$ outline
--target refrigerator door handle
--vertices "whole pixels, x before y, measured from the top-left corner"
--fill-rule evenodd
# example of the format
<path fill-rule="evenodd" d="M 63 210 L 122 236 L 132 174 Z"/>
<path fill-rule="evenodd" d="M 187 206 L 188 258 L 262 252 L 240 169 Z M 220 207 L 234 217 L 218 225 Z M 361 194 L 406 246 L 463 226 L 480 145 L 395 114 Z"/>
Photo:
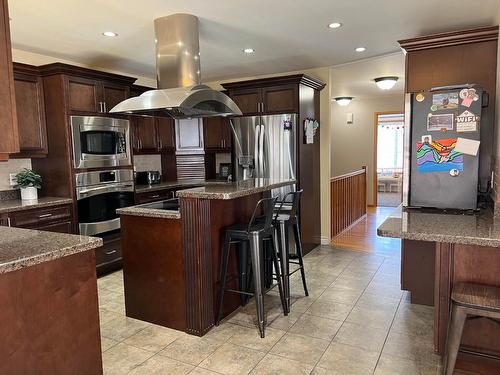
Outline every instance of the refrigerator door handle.
<path fill-rule="evenodd" d="M 264 130 L 264 125 L 260 125 L 261 130 L 260 128 L 259 147 L 259 164 L 260 175 L 257 177 L 265 177 L 264 172 L 265 174 L 264 167 L 264 134 L 265 128 Z"/>
<path fill-rule="evenodd" d="M 260 165 L 259 156 L 259 147 L 260 129 L 260 125 L 256 125 L 255 129 L 254 146 L 254 177 L 258 177 L 259 173 L 259 163 Z"/>

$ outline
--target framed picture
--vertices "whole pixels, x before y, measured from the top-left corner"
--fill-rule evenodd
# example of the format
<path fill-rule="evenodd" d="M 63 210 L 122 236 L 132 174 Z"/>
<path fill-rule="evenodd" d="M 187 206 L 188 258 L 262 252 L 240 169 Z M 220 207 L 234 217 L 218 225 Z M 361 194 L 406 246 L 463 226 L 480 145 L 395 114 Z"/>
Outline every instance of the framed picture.
<path fill-rule="evenodd" d="M 227 179 L 228 177 L 231 173 L 231 164 L 229 163 L 220 163 L 219 166 L 219 178 L 223 179 Z"/>

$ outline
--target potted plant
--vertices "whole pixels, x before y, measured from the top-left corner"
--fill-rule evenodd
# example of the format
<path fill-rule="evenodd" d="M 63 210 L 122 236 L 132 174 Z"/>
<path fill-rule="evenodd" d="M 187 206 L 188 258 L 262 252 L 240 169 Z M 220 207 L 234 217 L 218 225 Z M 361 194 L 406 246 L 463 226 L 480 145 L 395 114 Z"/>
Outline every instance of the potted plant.
<path fill-rule="evenodd" d="M 21 192 L 21 200 L 35 200 L 38 198 L 37 193 L 37 189 L 41 189 L 42 178 L 40 175 L 33 171 L 26 168 L 15 175 L 17 184 L 20 188 Z"/>

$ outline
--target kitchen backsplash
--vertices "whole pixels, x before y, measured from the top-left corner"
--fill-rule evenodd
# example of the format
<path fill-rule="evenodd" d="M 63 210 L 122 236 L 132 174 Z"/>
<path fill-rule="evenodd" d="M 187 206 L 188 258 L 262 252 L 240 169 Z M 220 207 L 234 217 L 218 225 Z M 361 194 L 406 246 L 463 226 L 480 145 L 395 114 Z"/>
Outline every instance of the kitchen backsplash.
<path fill-rule="evenodd" d="M 11 159 L 5 162 L 0 162 L 0 191 L 7 190 L 11 190 L 14 188 L 9 185 L 9 173 L 16 173 L 20 171 L 25 168 L 31 169 L 32 165 L 31 163 L 31 159 Z"/>
<path fill-rule="evenodd" d="M 161 159 L 161 155 L 135 155 L 134 158 L 134 168 L 136 172 L 145 171 L 160 171 L 161 174 L 162 168 Z"/>
<path fill-rule="evenodd" d="M 217 153 L 216 156 L 216 173 L 220 173 L 219 172 L 220 163 L 231 163 L 231 154 L 229 153 Z"/>

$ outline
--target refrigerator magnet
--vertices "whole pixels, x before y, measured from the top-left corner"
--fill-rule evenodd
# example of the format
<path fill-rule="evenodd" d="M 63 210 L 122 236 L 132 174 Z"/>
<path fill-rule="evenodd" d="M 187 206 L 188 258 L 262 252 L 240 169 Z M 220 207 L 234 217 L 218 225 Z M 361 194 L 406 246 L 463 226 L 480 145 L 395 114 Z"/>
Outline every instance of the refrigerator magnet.
<path fill-rule="evenodd" d="M 459 94 L 459 95 L 462 100 L 461 105 L 469 108 L 471 104 L 475 101 L 479 100 L 479 97 L 475 89 L 471 88 L 472 89 L 462 89 Z"/>
<path fill-rule="evenodd" d="M 466 110 L 456 117 L 456 132 L 477 132 L 480 117 L 468 110 Z"/>
<path fill-rule="evenodd" d="M 438 93 L 432 95 L 432 107 L 437 108 L 433 110 L 443 110 L 454 109 L 458 108 L 459 100 L 459 94 L 456 92 L 447 92 L 445 93 Z"/>
<path fill-rule="evenodd" d="M 427 120 L 427 131 L 445 131 L 454 129 L 454 114 L 443 114 L 435 115 L 429 112 Z"/>
<path fill-rule="evenodd" d="M 424 135 L 421 137 L 421 141 L 422 143 L 431 144 L 432 142 L 432 135 Z"/>
<path fill-rule="evenodd" d="M 416 94 L 415 98 L 417 102 L 423 102 L 425 99 L 425 95 L 423 93 L 420 93 Z"/>

